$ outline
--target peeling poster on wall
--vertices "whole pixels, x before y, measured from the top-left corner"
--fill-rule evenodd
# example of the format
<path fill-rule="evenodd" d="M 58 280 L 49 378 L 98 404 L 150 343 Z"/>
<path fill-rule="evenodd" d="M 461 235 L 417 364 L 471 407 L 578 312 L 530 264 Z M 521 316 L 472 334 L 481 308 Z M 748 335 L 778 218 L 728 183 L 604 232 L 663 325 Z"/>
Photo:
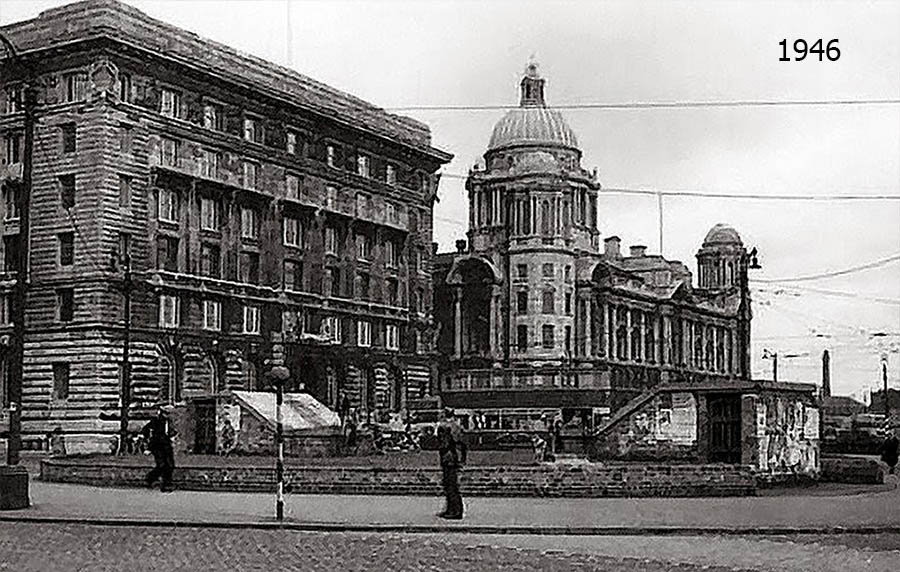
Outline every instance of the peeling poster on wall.
<path fill-rule="evenodd" d="M 808 406 L 805 410 L 806 416 L 804 426 L 804 438 L 812 440 L 819 439 L 819 410 Z"/>

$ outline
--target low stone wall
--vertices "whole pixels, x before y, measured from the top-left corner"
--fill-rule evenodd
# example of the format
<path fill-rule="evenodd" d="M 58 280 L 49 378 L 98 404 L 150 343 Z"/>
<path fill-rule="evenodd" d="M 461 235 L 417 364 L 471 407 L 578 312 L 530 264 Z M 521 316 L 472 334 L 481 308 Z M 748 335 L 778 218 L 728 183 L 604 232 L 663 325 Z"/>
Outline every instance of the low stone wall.
<path fill-rule="evenodd" d="M 756 494 L 756 480 L 751 467 L 737 465 L 662 465 L 618 463 L 614 464 L 559 464 L 527 466 L 469 466 L 459 475 L 462 494 L 473 496 L 542 497 L 672 497 L 724 496 L 747 496 Z M 428 467 L 345 467 L 289 466 L 284 470 L 289 492 L 305 494 L 441 495 L 440 469 Z M 41 479 L 45 481 L 110 486 L 142 486 L 148 467 L 122 464 L 94 459 L 52 459 L 41 462 Z M 190 490 L 251 491 L 270 491 L 274 489 L 275 468 L 251 467 L 193 466 L 176 469 L 175 479 L 177 487 Z"/>
<path fill-rule="evenodd" d="M 862 457 L 840 456 L 827 456 L 820 460 L 821 468 L 820 481 L 827 482 L 854 484 L 884 484 L 884 467 L 874 459 Z"/>

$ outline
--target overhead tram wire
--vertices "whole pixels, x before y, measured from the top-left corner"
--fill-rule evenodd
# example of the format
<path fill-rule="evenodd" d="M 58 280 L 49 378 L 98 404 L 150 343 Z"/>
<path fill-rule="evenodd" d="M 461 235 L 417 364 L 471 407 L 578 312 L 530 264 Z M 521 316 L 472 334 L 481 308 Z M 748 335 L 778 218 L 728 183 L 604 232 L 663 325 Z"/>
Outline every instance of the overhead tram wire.
<path fill-rule="evenodd" d="M 867 270 L 879 268 L 896 261 L 900 260 L 900 252 L 888 257 L 871 262 L 840 270 L 825 272 L 817 274 L 797 277 L 789 277 L 777 279 L 754 279 L 750 282 L 772 284 L 786 284 L 796 282 L 802 282 L 819 280 L 847 275 Z"/>

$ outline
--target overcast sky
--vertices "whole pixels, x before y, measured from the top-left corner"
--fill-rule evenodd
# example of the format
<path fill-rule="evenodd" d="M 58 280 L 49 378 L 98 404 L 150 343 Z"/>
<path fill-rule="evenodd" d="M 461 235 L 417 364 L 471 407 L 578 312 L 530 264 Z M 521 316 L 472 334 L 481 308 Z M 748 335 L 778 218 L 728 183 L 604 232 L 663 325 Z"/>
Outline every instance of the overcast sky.
<path fill-rule="evenodd" d="M 756 100 L 900 99 L 900 2 L 743 2 L 357 1 L 256 1 L 128 0 L 152 16 L 294 69 L 384 107 L 435 105 L 517 105 L 517 83 L 530 56 L 534 55 L 546 80 L 548 104 Z M 900 194 L 900 106 L 896 105 L 626 110 L 569 110 L 564 113 L 578 136 L 587 169 L 596 167 L 604 187 L 766 194 Z M 664 202 L 665 256 L 695 265 L 694 255 L 707 230 L 718 221 L 735 225 L 747 244 L 759 248 L 763 268 L 754 278 L 782 279 L 853 267 L 900 253 L 900 202 L 803 202 L 670 198 Z M 829 296 L 805 290 L 754 293 L 754 370 L 757 377 L 771 377 L 771 362 L 761 360 L 762 348 L 803 356 L 779 360 L 780 380 L 819 382 L 821 350 L 831 348 L 834 392 L 848 394 L 880 383 L 878 332 L 894 333 L 889 378 L 900 388 L 900 261 L 836 278 L 801 283 L 803 287 L 848 293 L 852 296 Z M 436 145 L 456 155 L 446 173 L 465 174 L 484 152 L 493 126 L 504 111 L 407 111 L 430 125 Z M 657 199 L 609 194 L 599 200 L 601 234 L 621 236 L 624 246 L 641 243 L 658 252 Z M 445 251 L 464 235 L 468 218 L 462 179 L 443 177 L 434 236 Z M 781 39 L 839 39 L 839 61 L 778 62 Z M 35 17 L 42 9 L 66 3 L 58 0 L 1 0 L 0 24 Z"/>

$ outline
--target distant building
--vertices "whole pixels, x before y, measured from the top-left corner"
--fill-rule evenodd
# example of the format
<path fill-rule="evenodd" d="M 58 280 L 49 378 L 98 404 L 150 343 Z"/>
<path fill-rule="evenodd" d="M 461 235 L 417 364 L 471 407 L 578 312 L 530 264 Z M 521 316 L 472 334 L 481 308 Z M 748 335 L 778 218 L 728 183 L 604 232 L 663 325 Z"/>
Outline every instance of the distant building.
<path fill-rule="evenodd" d="M 458 241 L 457 252 L 439 254 L 435 262 L 435 318 L 439 324 L 440 392 L 443 402 L 486 429 L 528 429 L 550 415 L 592 426 L 650 388 L 665 382 L 726 384 L 732 380 L 748 380 L 750 310 L 746 284 L 748 253 L 735 229 L 719 224 L 709 231 L 697 254 L 700 282 L 694 286 L 689 268 L 635 245 L 623 254 L 618 236 L 607 237 L 601 250 L 597 206 L 601 186 L 595 174 L 583 169 L 576 136 L 560 112 L 547 106 L 543 80 L 532 63 L 521 80 L 521 103 L 496 123 L 484 159 L 484 167 L 471 170 L 467 182 L 470 218 L 467 241 Z"/>
<path fill-rule="evenodd" d="M 59 425 L 71 451 L 104 450 L 119 424 L 101 419 L 118 413 L 123 359 L 123 269 L 129 256 L 134 284 L 130 361 L 134 417 L 147 413 L 152 404 L 166 400 L 198 413 L 196 450 L 213 449 L 216 419 L 211 397 L 227 389 L 268 390 L 267 371 L 281 362 L 291 369 L 288 391 L 304 388 L 333 408 L 344 391 L 363 418 L 381 416 L 429 390 L 433 360 L 431 326 L 432 209 L 438 182 L 436 170 L 452 156 L 433 147 L 427 125 L 397 116 L 309 78 L 151 18 L 132 7 L 110 0 L 90 0 L 46 11 L 37 18 L 1 28 L 22 55 L 18 64 L 0 59 L 0 173 L 3 195 L 0 229 L 4 243 L 0 257 L 0 335 L 11 329 L 10 296 L 14 284 L 23 152 L 23 87 L 30 66 L 37 95 L 24 382 L 23 428 L 26 447 Z M 328 334 L 332 347 L 314 347 L 303 342 L 303 333 Z M 9 345 L 1 347 L 3 371 L 8 371 Z"/>

